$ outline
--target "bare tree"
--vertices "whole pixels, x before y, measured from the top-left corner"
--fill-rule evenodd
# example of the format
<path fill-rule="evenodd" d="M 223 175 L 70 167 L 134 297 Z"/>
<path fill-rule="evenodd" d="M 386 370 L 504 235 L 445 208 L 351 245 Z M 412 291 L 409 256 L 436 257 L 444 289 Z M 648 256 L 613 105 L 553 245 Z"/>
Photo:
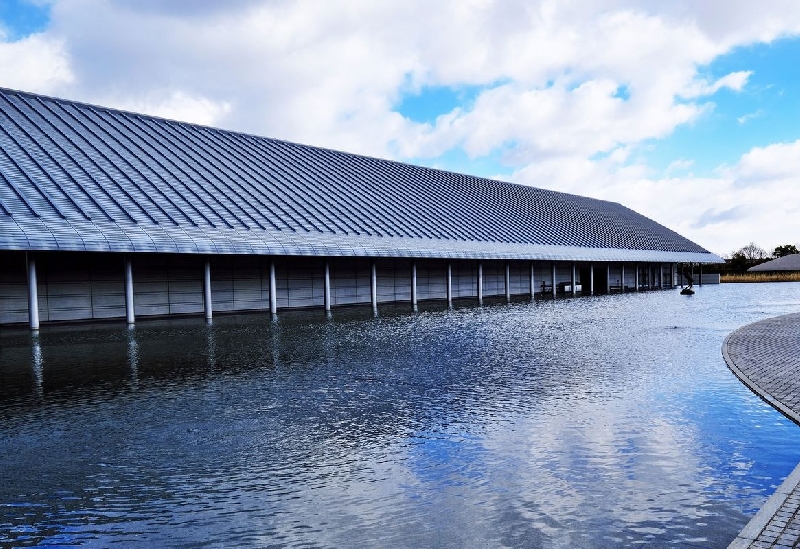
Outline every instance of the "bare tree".
<path fill-rule="evenodd" d="M 733 252 L 728 262 L 734 271 L 739 272 L 744 272 L 749 268 L 766 260 L 769 256 L 765 250 L 753 242 Z"/>
<path fill-rule="evenodd" d="M 753 242 L 752 242 L 742 248 L 738 251 L 749 261 L 754 263 L 769 257 L 766 251 L 762 248 Z"/>

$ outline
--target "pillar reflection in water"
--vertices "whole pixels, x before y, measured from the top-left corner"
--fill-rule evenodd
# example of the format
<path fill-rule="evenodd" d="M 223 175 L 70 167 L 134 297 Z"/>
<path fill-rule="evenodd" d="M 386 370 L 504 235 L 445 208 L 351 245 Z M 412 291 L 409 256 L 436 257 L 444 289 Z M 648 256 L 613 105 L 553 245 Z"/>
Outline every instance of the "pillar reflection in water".
<path fill-rule="evenodd" d="M 277 369 L 280 365 L 281 328 L 280 322 L 274 321 L 270 327 L 270 350 L 273 367 Z"/>
<path fill-rule="evenodd" d="M 140 359 L 139 352 L 139 345 L 136 336 L 136 329 L 134 325 L 129 325 L 127 328 L 127 357 L 131 386 L 134 388 L 138 388 L 139 378 L 139 363 Z"/>
<path fill-rule="evenodd" d="M 32 337 L 31 348 L 31 363 L 34 380 L 34 392 L 38 398 L 43 398 L 43 354 L 38 332 L 33 332 L 31 336 Z"/>
<path fill-rule="evenodd" d="M 216 343 L 214 326 L 212 322 L 208 321 L 206 325 L 207 360 L 208 368 L 213 371 L 216 367 Z"/>
<path fill-rule="evenodd" d="M 328 322 L 324 325 L 322 337 L 314 343 L 321 344 L 321 353 L 325 360 L 326 365 L 330 366 L 335 364 L 337 355 L 336 330 L 336 325 L 332 322 Z"/>

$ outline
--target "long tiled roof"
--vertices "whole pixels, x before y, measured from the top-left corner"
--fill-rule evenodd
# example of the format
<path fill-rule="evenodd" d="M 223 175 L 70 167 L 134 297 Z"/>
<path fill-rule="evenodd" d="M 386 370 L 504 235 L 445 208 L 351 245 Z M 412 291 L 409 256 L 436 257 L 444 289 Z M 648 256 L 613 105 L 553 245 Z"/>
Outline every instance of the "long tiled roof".
<path fill-rule="evenodd" d="M 0 88 L 0 249 L 299 255 L 672 261 L 715 261 L 719 258 L 667 228 L 616 203 L 184 123 Z"/>

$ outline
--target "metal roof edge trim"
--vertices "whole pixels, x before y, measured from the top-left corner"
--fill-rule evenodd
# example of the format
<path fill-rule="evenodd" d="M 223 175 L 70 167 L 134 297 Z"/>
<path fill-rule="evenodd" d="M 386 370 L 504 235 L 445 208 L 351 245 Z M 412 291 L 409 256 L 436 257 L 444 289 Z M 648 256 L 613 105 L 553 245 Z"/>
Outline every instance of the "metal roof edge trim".
<path fill-rule="evenodd" d="M 268 238 L 233 240 L 226 238 L 226 245 L 221 252 L 212 253 L 201 251 L 197 245 L 183 248 L 170 246 L 170 250 L 142 249 L 130 241 L 109 243 L 107 250 L 98 245 L 89 250 L 85 246 L 56 242 L 56 247 L 21 247 L 11 242 L 0 242 L 0 250 L 57 251 L 87 251 L 122 253 L 168 253 L 212 255 L 264 255 L 310 257 L 389 257 L 488 260 L 519 260 L 599 262 L 671 262 L 724 263 L 723 259 L 713 253 L 685 252 L 615 248 L 598 248 L 550 245 L 404 238 L 392 237 L 367 237 L 332 235 L 314 235 L 313 242 L 306 241 L 301 235 L 291 235 L 284 233 L 271 233 Z M 166 229 L 163 235 L 173 241 L 170 229 Z"/>

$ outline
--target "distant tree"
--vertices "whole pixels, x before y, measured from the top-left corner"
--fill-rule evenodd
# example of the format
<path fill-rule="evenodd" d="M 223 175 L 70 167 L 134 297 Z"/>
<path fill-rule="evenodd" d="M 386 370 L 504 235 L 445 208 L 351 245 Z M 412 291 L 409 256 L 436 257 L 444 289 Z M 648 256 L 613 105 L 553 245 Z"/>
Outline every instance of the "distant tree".
<path fill-rule="evenodd" d="M 766 260 L 768 256 L 766 251 L 753 242 L 733 252 L 729 260 L 730 267 L 733 271 L 743 273 L 749 268 Z"/>
<path fill-rule="evenodd" d="M 748 261 L 744 254 L 739 251 L 733 252 L 728 260 L 728 263 L 732 271 L 738 273 L 745 273 L 750 266 Z"/>
<path fill-rule="evenodd" d="M 765 250 L 753 242 L 752 242 L 747 245 L 741 248 L 739 251 L 746 259 L 754 264 L 768 257 L 766 250 Z"/>
<path fill-rule="evenodd" d="M 795 245 L 791 244 L 782 245 L 775 248 L 773 253 L 773 257 L 777 258 L 800 253 Z"/>

